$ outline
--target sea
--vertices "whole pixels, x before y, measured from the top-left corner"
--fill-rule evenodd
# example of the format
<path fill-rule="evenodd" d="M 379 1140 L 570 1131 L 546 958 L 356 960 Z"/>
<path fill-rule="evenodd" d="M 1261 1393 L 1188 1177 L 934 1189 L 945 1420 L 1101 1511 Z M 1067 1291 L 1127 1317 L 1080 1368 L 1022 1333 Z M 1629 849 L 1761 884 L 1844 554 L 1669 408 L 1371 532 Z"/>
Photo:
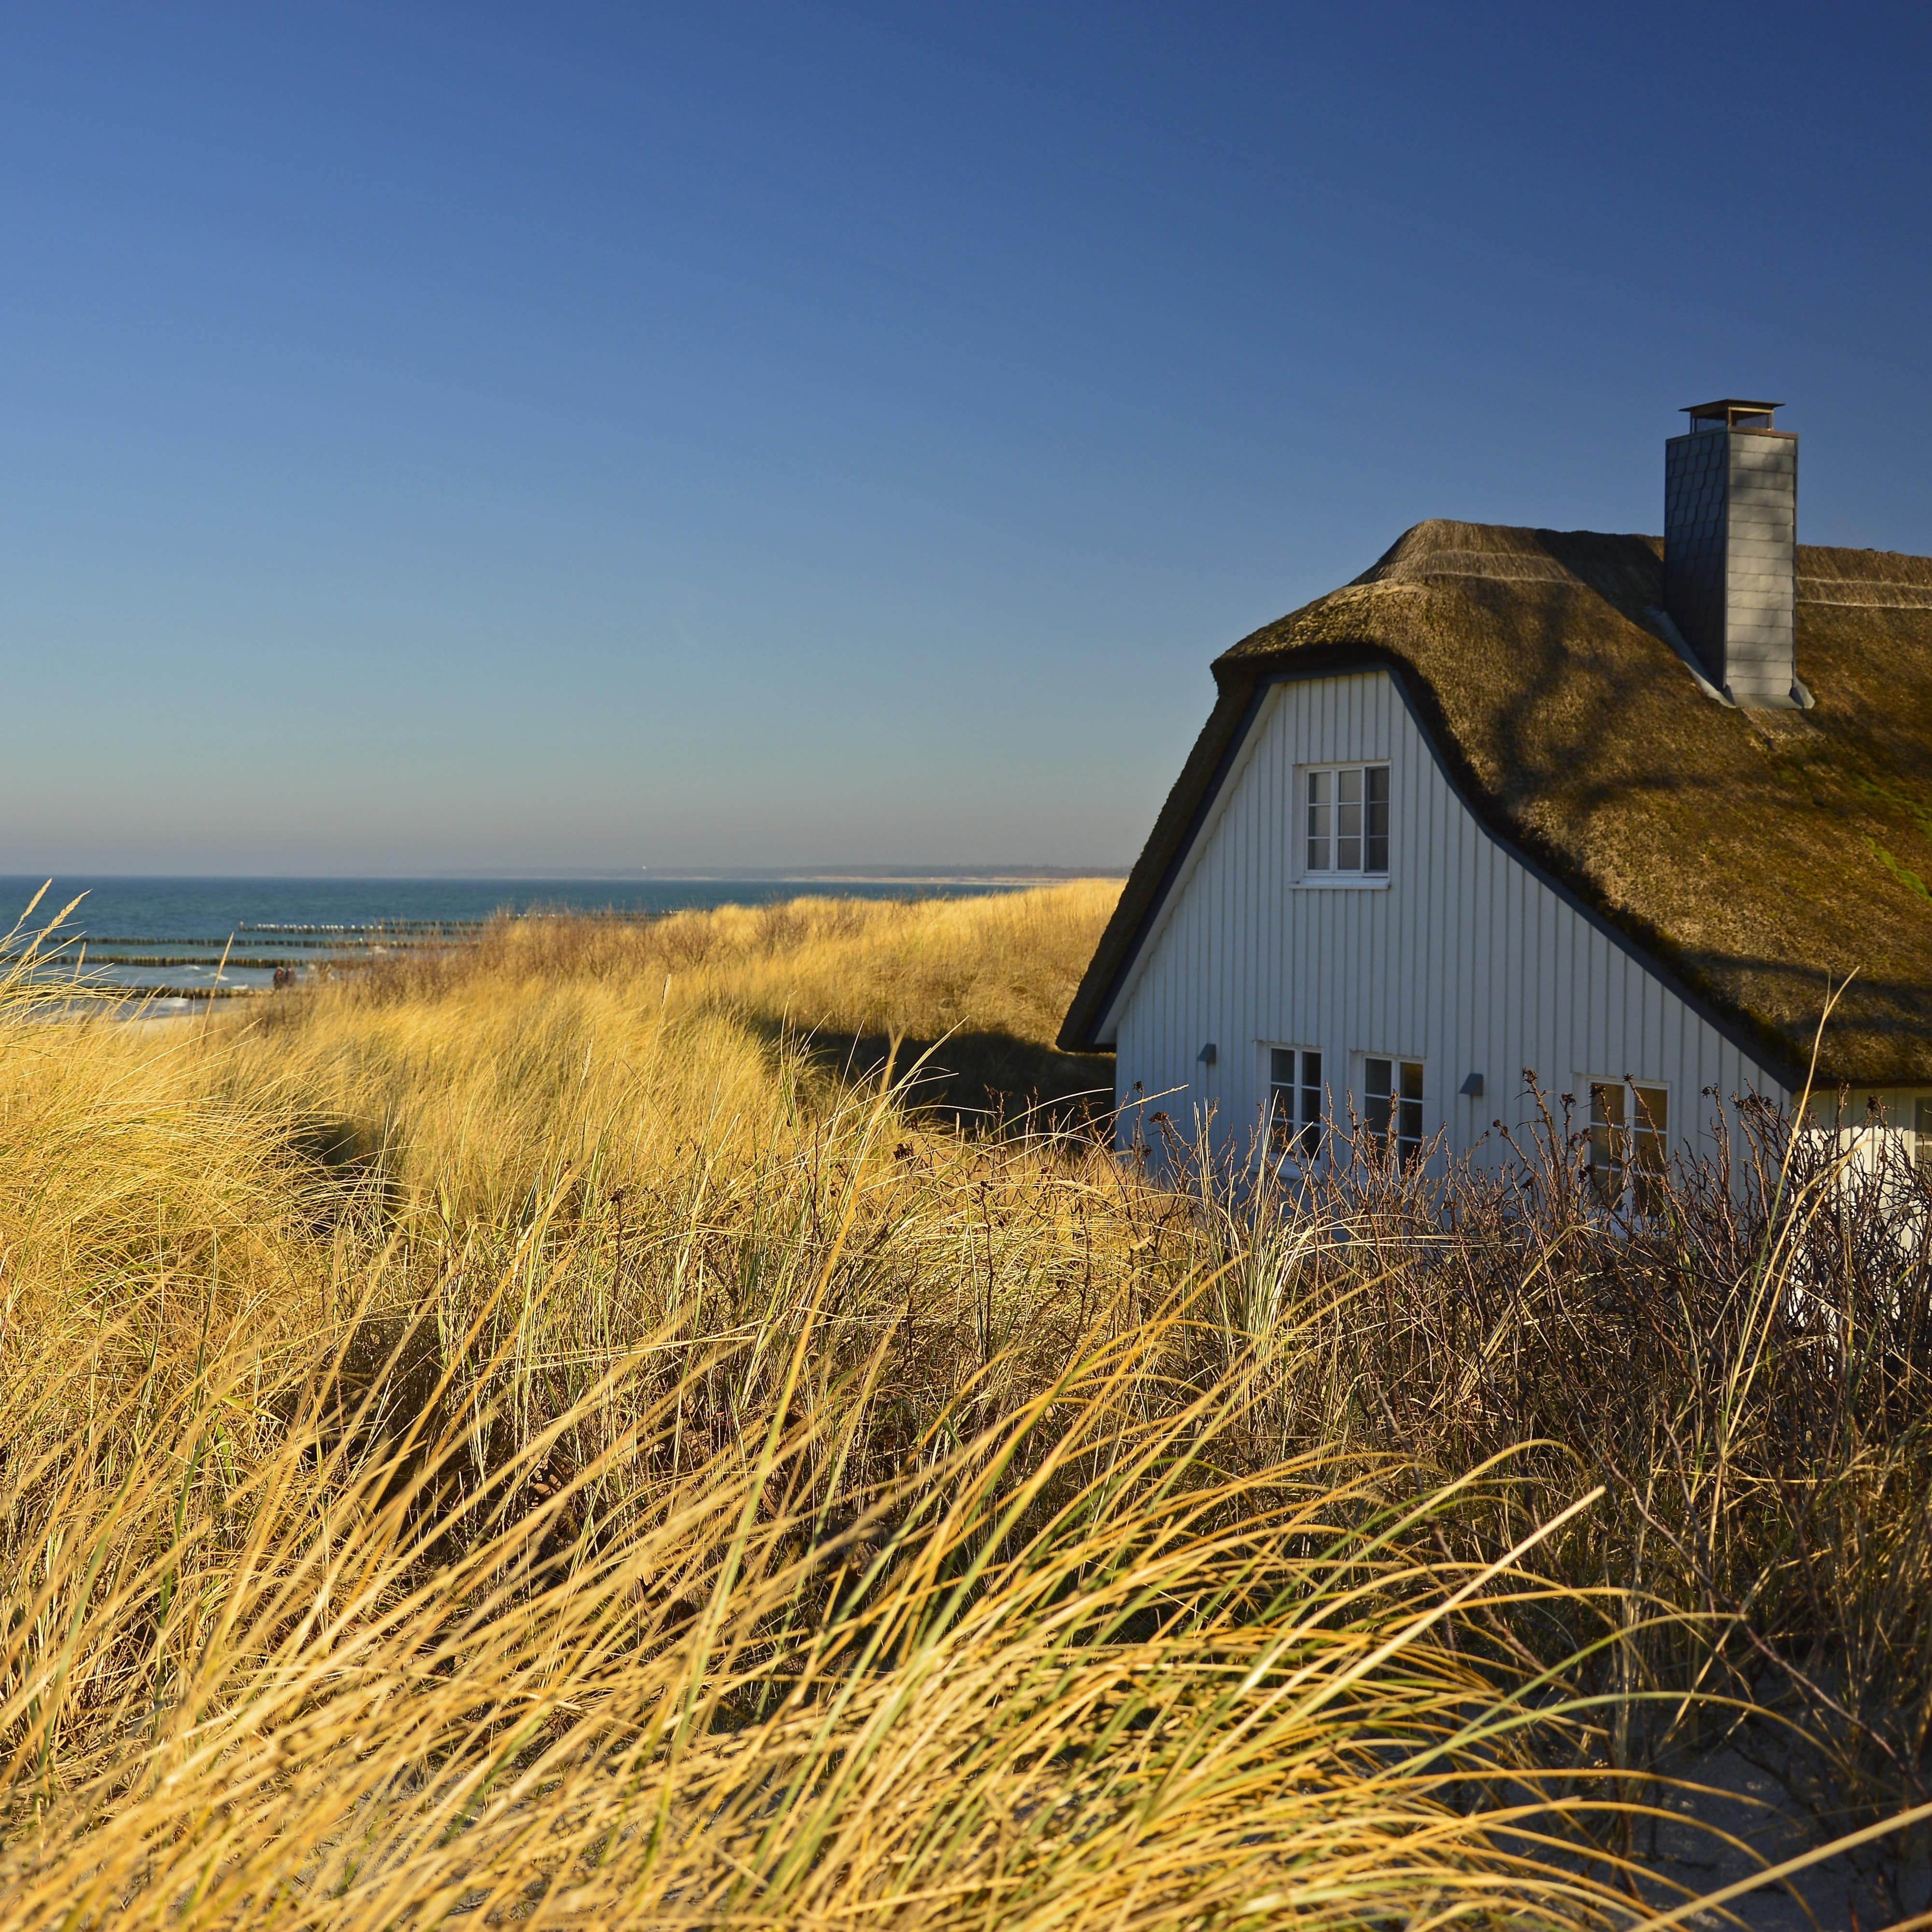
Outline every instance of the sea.
<path fill-rule="evenodd" d="M 56 878 L 7 950 L 15 955 L 73 899 L 80 902 L 56 932 L 41 940 L 36 976 L 72 974 L 95 987 L 140 996 L 141 1012 L 156 1016 L 200 1010 L 208 1000 L 245 996 L 302 982 L 324 968 L 339 972 L 414 946 L 466 943 L 494 915 L 592 914 L 640 920 L 688 908 L 762 904 L 820 892 L 878 899 L 972 896 L 1022 889 L 1044 880 L 1027 876 L 653 878 L 633 875 L 614 878 Z M 43 878 L 0 877 L 0 905 L 10 926 L 41 890 Z"/>

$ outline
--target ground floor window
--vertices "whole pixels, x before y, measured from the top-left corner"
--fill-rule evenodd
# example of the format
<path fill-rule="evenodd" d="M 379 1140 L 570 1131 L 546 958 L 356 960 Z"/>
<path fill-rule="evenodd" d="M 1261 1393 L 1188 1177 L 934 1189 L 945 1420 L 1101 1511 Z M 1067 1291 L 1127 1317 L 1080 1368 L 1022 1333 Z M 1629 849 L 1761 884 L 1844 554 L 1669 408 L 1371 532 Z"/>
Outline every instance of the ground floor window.
<path fill-rule="evenodd" d="M 1377 1154 L 1383 1154 L 1393 1142 L 1398 1163 L 1405 1166 L 1420 1155 L 1423 1142 L 1423 1064 L 1420 1062 L 1366 1055 L 1364 1060 L 1364 1122 Z"/>
<path fill-rule="evenodd" d="M 1628 1082 L 1591 1082 L 1588 1164 L 1592 1183 L 1600 1199 L 1616 1209 L 1634 1205 L 1636 1211 L 1646 1214 L 1660 1212 L 1667 1188 L 1669 1115 L 1668 1090 L 1663 1086 Z"/>
<path fill-rule="evenodd" d="M 1932 1172 L 1932 1096 L 1920 1096 L 1916 1100 L 1914 1126 L 1914 1154 L 1916 1164 L 1922 1170 Z"/>
<path fill-rule="evenodd" d="M 1304 1160 L 1316 1159 L 1322 1149 L 1323 1056 L 1316 1050 L 1276 1047 L 1269 1048 L 1270 1108 L 1270 1138 L 1278 1153 L 1291 1154 Z"/>

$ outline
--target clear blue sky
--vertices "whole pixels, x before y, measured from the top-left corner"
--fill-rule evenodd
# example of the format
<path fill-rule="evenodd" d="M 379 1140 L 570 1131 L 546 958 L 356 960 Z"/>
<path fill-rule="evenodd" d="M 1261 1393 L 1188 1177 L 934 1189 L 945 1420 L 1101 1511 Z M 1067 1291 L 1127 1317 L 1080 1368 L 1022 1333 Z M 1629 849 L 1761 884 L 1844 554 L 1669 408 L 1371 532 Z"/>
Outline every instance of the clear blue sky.
<path fill-rule="evenodd" d="M 1803 441 L 1801 532 L 1809 539 L 1932 551 L 1932 10 L 1922 6 L 596 7 L 11 5 L 0 20 L 0 637 L 8 669 L 0 769 L 0 871 L 352 872 L 1130 860 L 1210 701 L 1208 658 L 1244 632 L 1354 574 L 1421 517 L 1654 530 L 1676 408 L 1724 392 L 1782 397 Z"/>

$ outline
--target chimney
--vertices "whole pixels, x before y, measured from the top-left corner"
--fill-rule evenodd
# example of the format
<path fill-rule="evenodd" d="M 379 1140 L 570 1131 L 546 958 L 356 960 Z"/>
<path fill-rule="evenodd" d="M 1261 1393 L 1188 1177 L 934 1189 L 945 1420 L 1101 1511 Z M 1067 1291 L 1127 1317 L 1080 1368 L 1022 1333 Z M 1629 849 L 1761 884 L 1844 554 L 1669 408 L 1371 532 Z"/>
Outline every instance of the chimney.
<path fill-rule="evenodd" d="M 1807 707 L 1810 698 L 1797 678 L 1794 635 L 1797 436 L 1772 427 L 1777 404 L 1728 398 L 1689 408 L 1690 430 L 1666 441 L 1664 594 L 1667 613 L 1710 680 L 1735 706 L 1756 709 Z"/>

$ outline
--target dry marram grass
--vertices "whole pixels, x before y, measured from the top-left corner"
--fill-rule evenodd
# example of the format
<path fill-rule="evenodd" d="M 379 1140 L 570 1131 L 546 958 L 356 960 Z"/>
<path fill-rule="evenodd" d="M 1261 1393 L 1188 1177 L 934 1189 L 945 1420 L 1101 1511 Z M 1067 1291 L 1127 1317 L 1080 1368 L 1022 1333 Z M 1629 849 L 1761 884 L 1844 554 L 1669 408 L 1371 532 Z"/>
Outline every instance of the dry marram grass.
<path fill-rule="evenodd" d="M 1630 1923 L 1642 1918 L 1627 1826 L 1664 1787 L 1634 1779 L 1626 1712 L 1723 1622 L 1591 1569 L 1598 1478 L 1575 1456 L 1514 1449 L 1502 1415 L 1451 1442 L 1412 1402 L 1371 1426 L 1372 1350 L 1414 1347 L 1435 1265 L 1397 1186 L 1301 1217 L 1156 1185 L 1079 1136 L 968 1137 L 920 1123 L 883 1085 L 833 1080 L 782 1028 L 1051 1030 L 1028 972 L 1077 953 L 1106 905 L 1101 888 L 946 908 L 799 908 L 669 921 L 646 933 L 545 924 L 502 928 L 478 952 L 176 1028 L 34 1020 L 16 980 L 1 1025 L 0 1332 L 0 1916 L 9 1926 L 539 1924 L 1061 1926 Z"/>

